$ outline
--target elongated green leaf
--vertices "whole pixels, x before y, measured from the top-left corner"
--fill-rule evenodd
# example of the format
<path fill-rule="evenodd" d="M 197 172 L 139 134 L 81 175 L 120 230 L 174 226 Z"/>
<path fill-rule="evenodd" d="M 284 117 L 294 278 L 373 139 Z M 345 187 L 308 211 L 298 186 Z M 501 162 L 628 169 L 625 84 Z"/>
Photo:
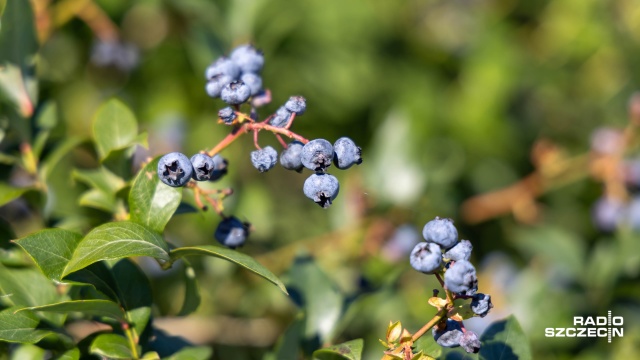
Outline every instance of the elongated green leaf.
<path fill-rule="evenodd" d="M 91 264 L 101 260 L 114 260 L 127 257 L 136 256 L 149 256 L 165 260 L 169 260 L 168 247 L 165 241 L 156 233 L 141 225 L 127 221 L 104 224 L 94 229 L 86 235 L 78 245 L 71 259 L 64 270 L 62 275 L 63 277 L 73 272 L 81 269 Z"/>
<path fill-rule="evenodd" d="M 195 271 L 189 262 L 185 260 L 183 260 L 185 264 L 184 270 L 185 286 L 185 296 L 182 307 L 178 315 L 181 316 L 185 316 L 193 312 L 197 309 L 200 304 L 201 300 Z"/>
<path fill-rule="evenodd" d="M 527 338 L 515 317 L 512 315 L 505 319 L 494 323 L 484 332 L 480 339 L 482 345 L 479 354 L 479 359 L 494 360 L 507 360 L 514 359 L 525 360 L 532 359 L 531 349 Z"/>
<path fill-rule="evenodd" d="M 15 188 L 10 186 L 6 184 L 0 183 L 0 206 L 4 205 L 18 198 L 27 191 L 32 190 L 29 188 Z"/>
<path fill-rule="evenodd" d="M 44 276 L 41 272 L 34 268 L 26 268 L 20 269 L 10 268 L 0 265 L 0 291 L 3 295 L 0 302 L 21 307 L 37 306 L 60 301 L 64 298 L 58 293 L 56 287 L 53 282 Z M 64 322 L 66 316 L 58 314 L 39 314 L 39 317 L 53 324 L 61 327 Z"/>
<path fill-rule="evenodd" d="M 426 355 L 430 356 L 433 358 L 438 358 L 442 353 L 442 347 L 434 340 L 433 336 L 423 336 L 414 343 L 415 348 L 415 352 L 422 351 Z"/>
<path fill-rule="evenodd" d="M 6 0 L 0 0 L 0 17 L 2 17 L 6 4 Z"/>
<path fill-rule="evenodd" d="M 76 233 L 71 231 L 60 229 L 46 229 L 27 236 L 21 239 L 15 241 L 15 243 L 24 249 L 34 261 L 44 274 L 49 278 L 56 281 L 61 281 L 63 271 L 67 264 L 70 260 L 77 246 L 82 239 L 82 235 Z"/>
<path fill-rule="evenodd" d="M 164 228 L 180 204 L 182 193 L 181 189 L 168 186 L 161 182 L 156 174 L 157 171 L 158 157 L 144 167 L 139 173 L 134 181 L 129 196 L 130 215 L 131 221 L 142 224 L 160 233 L 164 230 Z"/>
<path fill-rule="evenodd" d="M 112 151 L 128 148 L 136 143 L 138 132 L 137 122 L 134 115 L 128 107 L 118 100 L 112 99 L 101 106 L 97 112 L 93 121 L 93 134 L 99 156 L 101 161 L 107 158 Z"/>
<path fill-rule="evenodd" d="M 173 262 L 181 257 L 199 255 L 203 255 L 217 257 L 235 263 L 260 276 L 271 282 L 280 288 L 284 293 L 289 294 L 281 280 L 251 257 L 237 251 L 217 246 L 205 245 L 206 246 L 190 247 L 183 247 L 174 249 L 169 253 Z"/>
<path fill-rule="evenodd" d="M 133 355 L 127 339 L 121 335 L 113 334 L 101 334 L 94 339 L 89 349 L 90 353 L 102 356 L 111 359 L 133 359 Z"/>
<path fill-rule="evenodd" d="M 362 352 L 363 346 L 363 339 L 357 339 L 351 341 L 318 350 L 313 353 L 313 360 L 341 360 L 345 359 L 354 360 L 360 360 Z"/>
<path fill-rule="evenodd" d="M 46 336 L 54 334 L 54 333 L 50 331 L 35 329 L 39 322 L 39 320 L 34 314 L 27 311 L 21 312 L 14 314 L 17 308 L 9 308 L 0 312 L 0 340 L 9 342 L 32 343 L 36 343 Z"/>
<path fill-rule="evenodd" d="M 292 298 L 301 307 L 305 314 L 306 323 L 304 334 L 306 339 L 313 339 L 321 344 L 329 340 L 332 333 L 338 321 L 341 317 L 343 303 L 344 299 L 333 282 L 318 266 L 311 256 L 298 256 L 295 261 L 288 274 L 289 278 L 287 285 L 292 294 Z"/>
<path fill-rule="evenodd" d="M 142 334 L 149 321 L 151 313 L 151 308 L 153 301 L 152 297 L 151 286 L 147 277 L 138 266 L 128 259 L 122 259 L 115 264 L 111 269 L 116 285 L 119 299 L 127 314 L 127 317 L 132 324 L 134 329 L 138 335 Z"/>
<path fill-rule="evenodd" d="M 59 313 L 66 314 L 74 312 L 79 312 L 91 315 L 107 317 L 121 321 L 125 321 L 125 314 L 121 307 L 115 302 L 108 300 L 73 300 L 39 306 L 30 307 L 18 310 L 16 311 L 21 312 L 25 310 Z"/>

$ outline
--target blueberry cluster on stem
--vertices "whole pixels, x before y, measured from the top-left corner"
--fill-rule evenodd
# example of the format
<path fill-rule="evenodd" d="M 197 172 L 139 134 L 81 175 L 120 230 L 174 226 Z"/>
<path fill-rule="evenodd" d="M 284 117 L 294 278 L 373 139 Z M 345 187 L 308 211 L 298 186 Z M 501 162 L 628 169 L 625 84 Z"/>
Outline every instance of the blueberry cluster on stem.
<path fill-rule="evenodd" d="M 445 298 L 438 297 L 439 292 L 436 288 L 428 303 L 437 309 L 436 315 L 419 330 L 412 335 L 406 329 L 402 330 L 400 322 L 390 323 L 387 333 L 386 341 L 380 340 L 387 348 L 383 360 L 398 358 L 417 359 L 425 359 L 430 358 L 425 354 L 413 352 L 413 343 L 431 329 L 435 342 L 444 347 L 463 347 L 467 353 L 477 353 L 481 346 L 477 334 L 465 328 L 463 320 L 474 316 L 485 317 L 492 307 L 491 296 L 478 292 L 478 281 L 475 268 L 469 261 L 473 247 L 468 240 L 458 240 L 458 232 L 451 219 L 437 217 L 425 224 L 423 231 L 424 242 L 418 243 L 411 252 L 409 262 L 414 269 L 422 273 L 435 275 L 440 284 L 444 288 Z M 464 305 L 455 305 L 454 300 L 472 300 Z"/>
<path fill-rule="evenodd" d="M 205 190 L 198 186 L 197 181 L 215 181 L 226 173 L 228 163 L 218 154 L 245 133 L 252 133 L 255 149 L 250 155 L 251 164 L 260 172 L 267 172 L 279 162 L 286 169 L 301 172 L 305 167 L 315 172 L 304 182 L 303 193 L 323 208 L 328 208 L 339 193 L 339 183 L 337 178 L 327 173 L 326 169 L 333 164 L 339 169 L 346 169 L 356 164 L 362 163 L 361 150 L 350 138 L 342 137 L 333 144 L 324 139 L 310 140 L 290 130 L 294 120 L 305 113 L 307 104 L 303 96 L 292 96 L 273 114 L 260 121 L 258 112 L 259 108 L 271 102 L 271 91 L 263 88 L 260 73 L 264 65 L 264 54 L 251 44 L 237 46 L 229 55 L 218 58 L 205 71 L 206 84 L 205 89 L 209 96 L 220 99 L 229 105 L 219 110 L 217 115 L 218 123 L 232 127 L 230 133 L 208 151 L 202 151 L 189 159 L 183 154 L 175 152 L 161 157 L 158 166 L 158 176 L 164 184 L 175 187 L 185 186 L 193 191 L 196 204 L 205 211 L 209 207 L 202 204 L 204 198 L 223 219 L 219 224 L 214 237 L 223 245 L 234 248 L 242 246 L 249 234 L 250 224 L 223 214 L 222 199 L 232 193 L 229 189 L 220 191 Z M 260 131 L 267 131 L 273 134 L 283 148 L 280 154 L 271 146 L 261 147 L 258 142 Z M 243 105 L 250 106 L 247 112 L 240 111 Z M 288 144 L 282 137 L 293 139 Z"/>

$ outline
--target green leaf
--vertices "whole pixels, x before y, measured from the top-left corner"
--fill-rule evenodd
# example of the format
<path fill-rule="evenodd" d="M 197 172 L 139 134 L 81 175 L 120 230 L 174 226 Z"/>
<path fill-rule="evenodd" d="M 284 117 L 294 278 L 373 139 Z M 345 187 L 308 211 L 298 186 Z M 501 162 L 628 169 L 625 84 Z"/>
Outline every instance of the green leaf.
<path fill-rule="evenodd" d="M 0 299 L 1 303 L 23 307 L 37 306 L 60 301 L 64 298 L 59 294 L 55 285 L 39 271 L 34 268 L 10 268 L 0 265 L 0 291 L 3 295 Z M 53 314 L 39 314 L 39 317 L 57 326 L 62 326 L 65 319 L 65 315 Z"/>
<path fill-rule="evenodd" d="M 0 183 L 0 207 L 18 198 L 23 194 L 32 189 L 28 188 L 15 188 L 3 183 Z"/>
<path fill-rule="evenodd" d="M 56 360 L 79 360 L 80 358 L 80 351 L 77 347 L 67 351 L 57 358 Z"/>
<path fill-rule="evenodd" d="M 34 72 L 33 67 L 38 45 L 34 23 L 34 16 L 29 1 L 12 1 L 7 3 L 2 18 L 2 30 L 0 34 L 0 97 L 4 96 L 16 107 L 23 118 L 31 116 L 33 112 L 35 94 L 34 87 L 35 81 L 32 76 Z"/>
<path fill-rule="evenodd" d="M 194 269 L 189 262 L 185 259 L 183 259 L 184 264 L 185 292 L 185 296 L 182 307 L 178 315 L 181 316 L 185 316 L 195 311 L 199 306 L 201 301 L 199 289 L 198 287 L 196 274 Z"/>
<path fill-rule="evenodd" d="M 342 314 L 343 298 L 332 281 L 318 266 L 312 257 L 304 255 L 296 258 L 293 265 L 288 273 L 289 279 L 287 285 L 296 303 L 304 310 L 306 319 L 305 334 L 305 339 L 315 339 L 322 344 L 329 340 L 334 329 Z"/>
<path fill-rule="evenodd" d="M 217 246 L 209 245 L 204 246 L 192 247 L 183 247 L 174 249 L 170 251 L 171 261 L 173 261 L 186 256 L 203 255 L 217 257 L 235 263 L 264 278 L 277 286 L 286 294 L 289 294 L 281 280 L 251 257 L 237 251 Z"/>
<path fill-rule="evenodd" d="M 182 193 L 181 189 L 168 186 L 162 183 L 157 176 L 157 165 L 160 158 L 156 158 L 145 166 L 138 174 L 134 181 L 129 195 L 130 217 L 131 221 L 147 226 L 160 234 L 180 204 Z"/>
<path fill-rule="evenodd" d="M 109 212 L 114 212 L 116 209 L 116 193 L 126 186 L 123 179 L 114 174 L 104 167 L 97 168 L 99 169 L 85 170 L 74 170 L 73 175 L 74 178 L 88 185 L 91 189 L 83 194 L 79 201 L 81 205 L 95 208 Z"/>
<path fill-rule="evenodd" d="M 6 0 L 0 0 L 0 17 L 2 17 L 6 4 Z"/>
<path fill-rule="evenodd" d="M 63 277 L 75 271 L 77 271 L 91 264 L 101 260 L 114 260 L 127 257 L 136 256 L 148 256 L 169 261 L 168 246 L 161 236 L 141 225 L 131 222 L 124 221 L 108 223 L 97 227 L 87 234 L 78 245 L 62 274 Z"/>
<path fill-rule="evenodd" d="M 99 156 L 101 161 L 105 160 L 109 155 L 113 151 L 125 149 L 140 142 L 138 135 L 138 126 L 134 115 L 128 107 L 119 100 L 113 99 L 100 106 L 93 120 L 93 134 Z"/>
<path fill-rule="evenodd" d="M 65 268 L 72 257 L 74 251 L 82 239 L 82 235 L 76 233 L 71 231 L 60 229 L 47 229 L 31 234 L 14 242 L 25 250 L 44 274 L 50 279 L 60 282 L 62 279 L 62 274 Z"/>
<path fill-rule="evenodd" d="M 304 332 L 305 323 L 303 314 L 299 314 L 287 328 L 285 332 L 280 336 L 276 345 L 272 353 L 269 354 L 266 360 L 296 360 L 300 358 L 301 352 L 300 344 L 302 340 L 302 335 Z"/>
<path fill-rule="evenodd" d="M 493 360 L 505 360 L 514 359 L 525 360 L 532 359 L 531 349 L 527 338 L 515 317 L 512 315 L 505 319 L 491 324 L 488 329 L 484 332 L 480 339 L 482 345 L 479 354 L 480 359 Z"/>
<path fill-rule="evenodd" d="M 116 283 L 117 291 L 120 303 L 127 313 L 127 318 L 132 324 L 134 329 L 138 335 L 142 334 L 149 321 L 151 313 L 151 307 L 153 302 L 152 295 L 151 286 L 147 277 L 138 266 L 128 259 L 122 259 L 115 264 L 111 269 L 114 278 Z"/>
<path fill-rule="evenodd" d="M 95 289 L 113 300 L 118 300 L 117 287 L 110 268 L 105 265 L 105 262 L 96 262 L 81 270 L 73 273 L 69 275 L 65 278 L 65 282 L 70 283 L 88 284 L 94 287 Z"/>
<path fill-rule="evenodd" d="M 354 360 L 360 360 L 361 358 L 363 346 L 363 339 L 356 339 L 337 345 L 317 350 L 313 354 L 313 360 L 341 360 L 345 359 Z"/>
<path fill-rule="evenodd" d="M 125 321 L 125 315 L 121 307 L 115 302 L 108 300 L 75 300 L 71 301 L 66 301 L 45 305 L 24 308 L 16 311 L 21 312 L 25 310 L 48 312 L 67 314 L 75 312 L 79 312 L 90 315 L 107 317 L 121 321 Z"/>
<path fill-rule="evenodd" d="M 111 359 L 132 359 L 134 358 L 128 342 L 126 338 L 120 335 L 114 334 L 101 334 L 95 338 L 91 345 L 89 350 L 91 354 L 102 356 Z"/>
<path fill-rule="evenodd" d="M 416 353 L 417 352 L 422 351 L 426 355 L 434 358 L 438 358 L 442 353 L 442 347 L 438 344 L 436 342 L 430 332 L 427 335 L 423 336 L 414 343 Z"/>
<path fill-rule="evenodd" d="M 0 312 L 0 340 L 9 342 L 32 343 L 36 343 L 46 336 L 55 334 L 51 331 L 35 329 L 39 323 L 39 319 L 33 314 L 27 311 L 14 314 L 15 308 L 9 308 Z"/>
<path fill-rule="evenodd" d="M 175 353 L 167 358 L 163 358 L 163 360 L 207 360 L 212 358 L 213 352 L 211 348 L 202 346 L 200 347 L 191 347 L 183 349 Z"/>

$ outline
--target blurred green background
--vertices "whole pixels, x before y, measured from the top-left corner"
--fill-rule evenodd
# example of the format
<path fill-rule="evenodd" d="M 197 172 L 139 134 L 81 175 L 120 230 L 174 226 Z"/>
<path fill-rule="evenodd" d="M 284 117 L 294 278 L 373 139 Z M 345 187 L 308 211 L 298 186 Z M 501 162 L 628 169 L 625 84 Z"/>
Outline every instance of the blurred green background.
<path fill-rule="evenodd" d="M 216 111 L 226 105 L 205 95 L 204 71 L 207 65 L 236 46 L 249 41 L 265 52 L 264 86 L 272 90 L 273 102 L 260 111 L 263 119 L 294 94 L 307 98 L 307 112 L 296 120 L 292 130 L 306 137 L 333 140 L 347 135 L 363 148 L 364 164 L 346 171 L 332 170 L 341 182 L 340 195 L 328 211 L 320 208 L 301 194 L 305 176 L 278 167 L 262 175 L 249 162 L 252 140 L 244 136 L 221 154 L 229 160 L 229 174 L 215 186 L 234 188 L 235 194 L 224 203 L 227 211 L 252 223 L 254 231 L 243 250 L 282 278 L 291 280 L 295 254 L 310 254 L 349 306 L 330 336 L 333 343 L 364 337 L 366 359 L 381 358 L 383 349 L 376 339 L 383 338 L 389 321 L 399 320 L 413 332 L 432 317 L 434 310 L 426 304 L 436 280 L 413 271 L 393 232 L 402 226 L 404 240 L 435 216 L 454 218 L 461 236 L 474 244 L 473 262 L 480 270 L 480 291 L 492 294 L 495 306 L 489 317 L 470 320 L 468 327 L 480 332 L 495 320 L 514 313 L 530 339 L 535 359 L 632 359 L 640 350 L 640 236 L 624 226 L 612 233 L 600 233 L 591 222 L 591 205 L 603 194 L 602 185 L 582 167 L 571 181 L 546 191 L 534 202 L 535 216 L 501 213 L 480 222 L 470 221 L 475 214 L 462 212 L 462 203 L 471 197 L 511 185 L 535 170 L 530 151 L 541 138 L 558 147 L 560 156 L 573 157 L 589 151 L 592 131 L 603 126 L 622 128 L 628 124 L 627 102 L 640 80 L 640 7 L 634 0 L 529 0 L 317 1 L 94 0 L 34 1 L 42 43 L 36 60 L 39 102 L 54 101 L 64 126 L 55 131 L 55 139 L 91 135 L 91 119 L 98 106 L 109 97 L 118 97 L 132 108 L 149 137 L 150 149 L 138 151 L 137 160 L 178 150 L 188 154 L 213 147 L 229 130 L 216 122 Z M 195 264 L 204 301 L 196 313 L 186 318 L 172 318 L 180 309 L 184 284 L 180 272 L 160 272 L 154 264 L 143 264 L 154 278 L 158 326 L 198 343 L 214 344 L 216 359 L 260 359 L 299 312 L 293 301 L 264 281 L 220 260 L 202 259 Z M 46 224 L 86 230 L 105 214 L 77 206 L 75 199 L 86 188 L 76 183 L 63 203 L 48 212 L 0 210 L 19 237 Z M 73 13 L 89 2 L 102 10 L 118 29 L 121 39 L 135 46 L 139 55 L 133 67 L 103 66 L 95 59 L 96 29 Z M 571 327 L 574 315 L 604 316 L 608 309 L 625 320 L 623 339 L 544 338 L 546 327 Z M 211 243 L 218 219 L 214 212 L 176 215 L 166 230 L 166 238 L 180 245 Z M 11 149 L 24 134 L 13 129 L 9 120 L 3 122 L 3 150 Z M 95 163 L 79 149 L 69 161 L 80 167 L 95 167 Z M 11 119 L 17 111 L 6 103 L 0 107 L 0 118 Z M 262 132 L 260 144 L 278 145 L 272 136 Z"/>

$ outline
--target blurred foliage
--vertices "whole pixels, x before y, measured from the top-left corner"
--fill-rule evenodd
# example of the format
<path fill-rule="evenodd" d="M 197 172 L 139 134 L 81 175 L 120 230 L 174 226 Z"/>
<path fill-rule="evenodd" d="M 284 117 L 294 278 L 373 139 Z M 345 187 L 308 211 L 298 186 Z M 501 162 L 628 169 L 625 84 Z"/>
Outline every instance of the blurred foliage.
<path fill-rule="evenodd" d="M 132 108 L 142 130 L 148 133 L 149 149 L 137 148 L 135 169 L 119 167 L 121 177 L 136 170 L 144 159 L 175 150 L 190 154 L 215 145 L 229 129 L 214 123 L 221 101 L 209 99 L 204 91 L 204 68 L 237 44 L 251 41 L 265 52 L 264 85 L 272 90 L 274 101 L 265 110 L 273 112 L 291 95 L 305 95 L 309 109 L 293 126 L 303 136 L 333 140 L 348 135 L 363 148 L 364 164 L 346 173 L 333 171 L 343 184 L 339 197 L 327 212 L 302 196 L 303 177 L 278 167 L 264 175 L 250 165 L 251 139 L 243 139 L 222 153 L 230 162 L 229 173 L 218 185 L 236 190 L 224 204 L 232 213 L 251 222 L 255 230 L 243 252 L 253 255 L 267 268 L 308 292 L 316 287 L 295 277 L 312 271 L 333 289 L 333 299 L 344 304 L 339 317 L 315 340 L 333 344 L 363 337 L 363 359 L 378 359 L 384 347 L 377 345 L 390 320 L 401 320 L 408 329 L 417 329 L 434 315 L 426 302 L 437 281 L 411 270 L 405 257 L 392 257 L 387 243 L 396 228 L 408 223 L 419 229 L 436 215 L 454 218 L 462 238 L 469 238 L 474 246 L 473 262 L 480 267 L 480 291 L 492 294 L 495 307 L 487 318 L 469 320 L 468 327 L 480 332 L 496 320 L 515 314 L 530 340 L 535 359 L 629 359 L 640 349 L 639 308 L 640 235 L 625 228 L 604 235 L 590 221 L 590 208 L 602 191 L 600 185 L 586 175 L 547 192 L 537 200 L 538 214 L 529 222 L 507 213 L 481 223 L 464 222 L 460 204 L 470 197 L 510 185 L 534 170 L 530 152 L 538 140 L 546 138 L 571 157 L 588 151 L 591 131 L 602 126 L 624 127 L 627 122 L 627 100 L 640 83 L 640 7 L 632 0 L 566 0 L 552 1 L 498 0 L 312 1 L 98 0 L 30 1 L 0 1 L 0 62 L 16 64 L 0 68 L 0 179 L 13 187 L 0 190 L 0 236 L 3 244 L 49 225 L 84 232 L 109 219 L 110 213 L 83 205 L 82 197 L 89 189 L 86 170 L 97 168 L 96 156 L 83 139 L 92 139 L 92 118 L 104 100 L 116 96 Z M 168 324 L 164 331 L 214 345 L 214 358 L 257 359 L 270 350 L 278 335 L 292 329 L 307 337 L 305 325 L 313 318 L 300 320 L 294 296 L 290 299 L 268 283 L 216 258 L 197 258 L 191 264 L 199 278 L 200 306 L 188 319 L 194 331 Z M 103 10 L 120 39 L 136 46 L 140 54 L 136 67 L 100 66 L 94 56 L 96 44 L 114 34 L 78 14 L 87 2 Z M 604 316 L 608 310 L 626 319 L 623 339 L 544 338 L 544 327 L 571 327 L 574 315 Z M 178 315 L 183 304 L 184 272 L 176 270 L 163 272 L 142 258 L 139 265 L 152 277 L 156 317 Z M 164 237 L 179 246 L 210 245 L 218 220 L 214 212 L 177 215 L 168 223 Z M 28 174 L 12 165 L 22 160 L 19 146 L 47 133 L 40 149 L 49 197 L 33 191 Z M 299 251 L 313 254 L 314 264 L 299 273 L 291 272 L 300 262 Z M 21 20 L 35 13 L 35 28 Z M 121 194 L 108 202 L 111 207 L 127 195 Z M 9 53 L 7 41 L 21 45 Z M 21 27 L 7 27 L 7 16 Z M 24 347 L 23 352 L 39 352 L 38 348 Z M 264 145 L 277 143 L 265 138 Z"/>

